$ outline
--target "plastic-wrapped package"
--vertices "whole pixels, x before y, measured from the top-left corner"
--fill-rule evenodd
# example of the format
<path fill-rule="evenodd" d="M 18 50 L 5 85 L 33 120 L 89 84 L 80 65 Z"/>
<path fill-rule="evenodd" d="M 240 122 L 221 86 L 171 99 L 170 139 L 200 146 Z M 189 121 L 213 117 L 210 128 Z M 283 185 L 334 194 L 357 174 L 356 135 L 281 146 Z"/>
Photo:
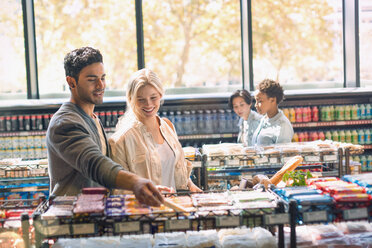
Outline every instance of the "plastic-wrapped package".
<path fill-rule="evenodd" d="M 52 248 L 78 248 L 82 247 L 81 241 L 84 239 L 80 238 L 74 238 L 76 239 L 68 238 L 59 238 L 55 244 L 53 244 Z"/>
<path fill-rule="evenodd" d="M 275 237 L 267 230 L 261 227 L 256 227 L 252 229 L 253 235 L 256 240 L 257 247 L 260 248 L 274 248 L 277 246 Z"/>
<path fill-rule="evenodd" d="M 120 237 L 118 236 L 115 236 L 111 237 L 92 237 L 84 239 L 81 240 L 81 247 L 90 248 L 109 248 L 120 245 Z"/>
<path fill-rule="evenodd" d="M 349 243 L 354 245 L 358 245 L 362 247 L 372 247 L 372 232 L 367 232 L 363 233 L 351 234 L 345 235 L 348 237 Z"/>
<path fill-rule="evenodd" d="M 310 232 L 313 236 L 314 241 L 315 240 L 326 239 L 337 238 L 342 237 L 344 236 L 341 230 L 338 229 L 335 225 L 331 224 L 327 225 L 319 225 L 309 226 L 309 234 Z"/>
<path fill-rule="evenodd" d="M 154 248 L 186 248 L 187 246 L 186 238 L 186 234 L 182 232 L 175 232 L 171 233 L 159 233 L 155 234 L 154 243 Z"/>
<path fill-rule="evenodd" d="M 257 247 L 256 241 L 252 231 L 250 229 L 244 228 L 236 228 L 234 229 L 221 229 L 218 234 L 220 242 L 223 248 L 244 248 Z"/>
<path fill-rule="evenodd" d="M 345 222 L 337 223 L 335 224 L 337 228 L 339 228 L 343 233 L 348 234 L 360 233 L 367 232 L 372 232 L 372 228 L 370 224 L 366 221 L 355 221 L 351 222 Z"/>
<path fill-rule="evenodd" d="M 141 235 L 125 235 L 121 237 L 120 242 L 120 247 L 133 248 L 137 248 L 141 247 L 146 248 L 152 248 L 152 235 L 150 234 L 145 234 Z"/>
<path fill-rule="evenodd" d="M 210 248 L 212 247 L 217 248 L 221 247 L 220 243 L 219 242 L 218 235 L 216 230 L 206 230 L 202 231 L 189 231 L 186 233 L 187 243 L 187 247 L 190 248 Z"/>

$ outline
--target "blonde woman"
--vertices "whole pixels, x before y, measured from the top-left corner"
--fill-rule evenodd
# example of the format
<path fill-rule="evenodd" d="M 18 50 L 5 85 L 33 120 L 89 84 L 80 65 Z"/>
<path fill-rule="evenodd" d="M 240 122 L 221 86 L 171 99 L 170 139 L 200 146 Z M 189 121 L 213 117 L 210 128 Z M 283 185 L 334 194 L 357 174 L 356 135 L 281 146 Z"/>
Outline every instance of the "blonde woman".
<path fill-rule="evenodd" d="M 127 170 L 150 180 L 157 185 L 165 186 L 170 188 L 188 190 L 192 192 L 200 192 L 201 190 L 191 181 L 190 176 L 192 165 L 185 159 L 184 154 L 173 125 L 168 119 L 160 118 L 157 114 L 161 104 L 164 90 L 158 76 L 152 71 L 148 69 L 141 69 L 132 76 L 127 88 L 127 110 L 125 114 L 119 121 L 115 132 L 109 140 L 112 153 L 111 156 L 114 161 L 122 165 Z"/>

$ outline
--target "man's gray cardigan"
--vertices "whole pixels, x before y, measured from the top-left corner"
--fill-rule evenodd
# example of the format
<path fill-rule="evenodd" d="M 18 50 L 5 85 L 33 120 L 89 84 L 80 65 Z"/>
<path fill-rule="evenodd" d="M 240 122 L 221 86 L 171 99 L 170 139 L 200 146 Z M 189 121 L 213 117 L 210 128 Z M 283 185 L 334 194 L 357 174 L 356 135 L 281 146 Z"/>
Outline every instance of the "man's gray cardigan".
<path fill-rule="evenodd" d="M 115 163 L 101 152 L 101 143 L 97 127 L 93 119 L 88 115 L 78 106 L 70 102 L 63 104 L 57 112 L 53 115 L 48 128 L 46 136 L 46 141 L 48 154 L 50 185 L 50 195 L 77 195 L 83 187 L 89 187 L 101 185 L 108 188 L 114 188 L 117 174 L 122 168 L 119 164 Z M 109 149 L 106 137 L 107 154 L 109 155 Z M 101 125 L 103 133 L 105 133 Z"/>

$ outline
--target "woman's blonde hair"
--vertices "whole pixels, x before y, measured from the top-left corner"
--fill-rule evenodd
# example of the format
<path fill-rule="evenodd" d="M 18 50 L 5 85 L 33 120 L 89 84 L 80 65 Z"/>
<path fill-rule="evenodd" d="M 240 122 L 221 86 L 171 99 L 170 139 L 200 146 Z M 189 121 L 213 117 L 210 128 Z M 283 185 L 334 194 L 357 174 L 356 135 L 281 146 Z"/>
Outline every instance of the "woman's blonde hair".
<path fill-rule="evenodd" d="M 139 114 L 138 110 L 136 110 L 136 101 L 138 94 L 139 89 L 147 85 L 153 86 L 160 94 L 162 98 L 164 91 L 164 90 L 161 82 L 159 78 L 156 73 L 149 69 L 144 68 L 136 72 L 132 75 L 128 85 L 127 88 L 126 94 L 128 107 L 130 107 L 137 116 Z"/>
<path fill-rule="evenodd" d="M 132 75 L 127 86 L 126 97 L 127 103 L 127 107 L 125 115 L 120 118 L 118 123 L 116 127 L 119 129 L 123 128 L 133 121 L 138 118 L 140 111 L 136 107 L 136 100 L 138 95 L 138 91 L 143 87 L 148 85 L 152 86 L 159 92 L 161 97 L 163 96 L 164 90 L 161 82 L 159 78 L 156 73 L 149 69 L 145 68 L 140 70 L 139 70 Z"/>

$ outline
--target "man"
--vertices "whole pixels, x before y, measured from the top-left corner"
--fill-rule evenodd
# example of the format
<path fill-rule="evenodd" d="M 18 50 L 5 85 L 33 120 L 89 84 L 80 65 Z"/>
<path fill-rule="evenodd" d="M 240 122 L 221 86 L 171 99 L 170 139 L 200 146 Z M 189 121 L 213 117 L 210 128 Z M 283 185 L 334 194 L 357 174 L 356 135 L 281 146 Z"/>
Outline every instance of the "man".
<path fill-rule="evenodd" d="M 139 201 L 149 205 L 159 206 L 163 202 L 163 198 L 154 185 L 148 180 L 122 169 L 122 166 L 114 162 L 108 157 L 110 151 L 104 129 L 94 111 L 95 104 L 102 104 L 105 87 L 105 75 L 102 54 L 97 50 L 90 47 L 83 47 L 69 52 L 64 59 L 65 76 L 71 92 L 70 101 L 63 104 L 50 121 L 46 137 L 49 164 L 50 190 L 50 195 L 77 195 L 83 187 L 96 186 L 102 185 L 110 189 L 116 188 L 132 190 Z"/>

